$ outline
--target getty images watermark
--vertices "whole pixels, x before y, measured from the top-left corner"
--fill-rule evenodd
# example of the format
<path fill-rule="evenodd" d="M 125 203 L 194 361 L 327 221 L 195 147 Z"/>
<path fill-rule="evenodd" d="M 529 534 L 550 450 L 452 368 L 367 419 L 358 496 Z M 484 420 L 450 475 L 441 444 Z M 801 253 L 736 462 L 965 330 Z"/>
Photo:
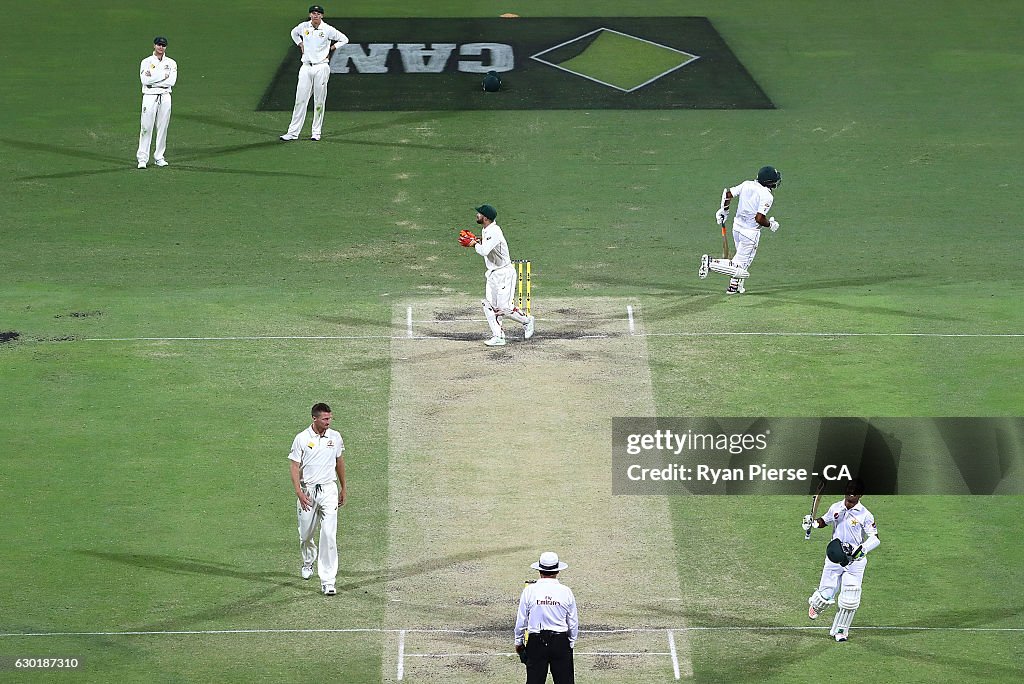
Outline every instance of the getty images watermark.
<path fill-rule="evenodd" d="M 690 465 L 674 462 L 660 464 L 654 467 L 638 462 L 626 465 L 626 476 L 631 481 L 653 481 L 708 482 L 712 484 L 733 481 L 761 481 L 768 482 L 805 481 L 820 474 L 804 468 L 782 468 L 770 467 L 765 463 L 750 463 L 745 466 L 717 467 L 695 460 Z M 770 429 L 758 434 L 738 433 L 698 433 L 688 430 L 682 434 L 667 429 L 646 433 L 631 433 L 626 437 L 626 451 L 631 457 L 647 453 L 668 454 L 677 457 L 684 453 L 726 452 L 732 456 L 769 449 Z M 852 479 L 849 466 L 829 464 L 822 469 L 821 477 L 827 480 Z"/>
<path fill-rule="evenodd" d="M 758 493 L 802 494 L 820 480 L 839 481 L 852 479 L 858 466 L 845 458 L 820 463 L 816 448 L 820 441 L 812 424 L 792 418 L 778 424 L 779 419 L 747 418 L 615 418 L 613 422 L 613 492 L 617 494 L 725 494 Z"/>

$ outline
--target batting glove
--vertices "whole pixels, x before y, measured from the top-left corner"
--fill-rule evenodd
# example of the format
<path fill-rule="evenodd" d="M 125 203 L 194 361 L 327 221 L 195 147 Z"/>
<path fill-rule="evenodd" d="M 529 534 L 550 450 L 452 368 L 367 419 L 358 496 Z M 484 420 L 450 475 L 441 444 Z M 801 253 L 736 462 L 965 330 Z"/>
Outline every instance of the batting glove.
<path fill-rule="evenodd" d="M 779 229 L 780 225 L 774 217 L 769 217 L 769 229 L 774 233 Z"/>
<path fill-rule="evenodd" d="M 805 532 L 809 532 L 814 526 L 812 516 L 808 514 L 803 517 L 802 527 Z"/>
<path fill-rule="evenodd" d="M 716 221 L 718 225 L 725 225 L 727 221 L 728 217 L 728 213 L 725 209 L 721 209 L 716 212 Z"/>

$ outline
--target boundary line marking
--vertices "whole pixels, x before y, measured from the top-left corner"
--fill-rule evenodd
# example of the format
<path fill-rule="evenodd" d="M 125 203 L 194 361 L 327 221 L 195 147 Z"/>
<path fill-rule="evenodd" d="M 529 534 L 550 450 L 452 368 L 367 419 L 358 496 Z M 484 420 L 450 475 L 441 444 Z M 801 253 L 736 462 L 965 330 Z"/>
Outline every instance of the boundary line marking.
<path fill-rule="evenodd" d="M 90 631 L 32 632 L 0 632 L 0 638 L 19 637 L 118 636 L 224 635 L 238 634 L 274 634 L 363 633 L 397 634 L 401 637 L 407 633 L 480 635 L 485 634 L 504 634 L 512 630 L 479 629 L 387 628 L 265 628 L 259 629 L 181 630 L 151 631 Z M 804 631 L 827 630 L 829 626 L 763 626 L 746 625 L 742 626 L 700 626 L 661 628 L 635 628 L 580 630 L 581 634 L 651 633 L 668 630 L 672 632 L 759 631 Z M 1024 633 L 1024 627 L 958 627 L 904 626 L 864 625 L 853 629 L 867 631 L 941 631 L 964 632 Z"/>

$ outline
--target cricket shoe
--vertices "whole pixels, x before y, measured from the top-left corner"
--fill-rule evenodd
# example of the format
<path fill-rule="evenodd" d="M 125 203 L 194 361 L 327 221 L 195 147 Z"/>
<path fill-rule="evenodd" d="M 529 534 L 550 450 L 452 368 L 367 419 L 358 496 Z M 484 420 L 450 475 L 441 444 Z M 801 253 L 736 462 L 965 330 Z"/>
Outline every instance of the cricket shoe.
<path fill-rule="evenodd" d="M 524 329 L 524 338 L 529 339 L 533 337 L 535 330 L 535 316 L 530 315 Z"/>
<path fill-rule="evenodd" d="M 312 135 L 310 139 L 312 141 L 319 141 L 321 136 L 319 135 Z"/>
<path fill-rule="evenodd" d="M 742 294 L 745 292 L 745 288 L 742 283 L 730 283 L 725 293 L 731 295 L 736 294 Z"/>
<path fill-rule="evenodd" d="M 327 596 L 333 596 L 337 594 L 336 589 L 334 584 L 322 584 L 322 593 Z"/>
<path fill-rule="evenodd" d="M 820 616 L 820 612 L 816 610 L 813 606 L 809 606 L 808 615 L 809 619 L 814 620 Z"/>
<path fill-rule="evenodd" d="M 279 139 L 282 141 L 293 141 L 298 139 L 298 136 L 293 135 L 289 134 L 285 134 L 280 136 Z"/>
<path fill-rule="evenodd" d="M 302 580 L 307 580 L 311 578 L 313 574 L 313 568 L 312 564 L 307 565 L 303 564 L 300 572 Z"/>
<path fill-rule="evenodd" d="M 506 346 L 506 341 L 504 337 L 494 336 L 485 342 L 485 345 L 492 347 L 501 346 Z"/>
<path fill-rule="evenodd" d="M 168 166 L 168 162 L 164 159 L 160 159 L 155 161 L 156 166 L 160 167 L 164 167 Z"/>
<path fill-rule="evenodd" d="M 147 166 L 146 162 L 138 162 L 138 164 L 137 168 L 139 169 L 143 169 L 147 168 Z"/>
<path fill-rule="evenodd" d="M 710 263 L 710 256 L 706 254 L 701 256 L 701 263 L 698 272 L 698 279 L 704 279 L 708 276 Z"/>
<path fill-rule="evenodd" d="M 837 643 L 842 643 L 848 641 L 848 634 L 845 630 L 841 630 L 835 634 L 834 638 Z"/>

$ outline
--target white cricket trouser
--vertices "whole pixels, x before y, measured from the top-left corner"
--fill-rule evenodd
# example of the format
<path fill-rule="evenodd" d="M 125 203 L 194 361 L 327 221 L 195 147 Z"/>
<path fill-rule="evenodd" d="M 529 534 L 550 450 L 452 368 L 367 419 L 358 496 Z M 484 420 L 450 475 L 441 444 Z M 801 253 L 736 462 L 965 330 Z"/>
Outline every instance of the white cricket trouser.
<path fill-rule="evenodd" d="M 516 272 L 514 267 L 510 265 L 487 272 L 485 279 L 485 298 L 497 315 L 502 315 L 511 313 L 514 307 L 514 288 L 516 281 Z"/>
<path fill-rule="evenodd" d="M 155 160 L 163 160 L 165 155 L 167 132 L 169 124 L 172 102 L 170 93 L 163 93 L 159 94 L 143 94 L 142 106 L 140 141 L 136 159 L 141 163 L 148 163 L 150 156 L 150 146 L 153 135 L 154 128 L 156 133 L 155 148 L 153 156 Z"/>
<path fill-rule="evenodd" d="M 297 501 L 298 527 L 302 564 L 310 566 L 319 558 L 318 573 L 322 584 L 335 584 L 338 568 L 337 527 L 338 523 L 339 489 L 336 481 L 329 484 L 317 485 L 306 485 L 305 491 L 312 501 L 311 509 L 305 512 Z M 320 527 L 319 540 L 319 549 L 313 538 L 318 522 Z"/>
<path fill-rule="evenodd" d="M 748 271 L 751 264 L 756 254 L 761 232 L 762 231 L 756 229 L 740 228 L 734 225 L 733 230 L 733 237 L 735 248 L 735 254 L 731 259 L 734 264 Z"/>
<path fill-rule="evenodd" d="M 311 135 L 317 137 L 321 136 L 330 70 L 329 61 L 321 64 L 311 66 L 303 63 L 299 70 L 296 91 L 296 95 L 292 118 L 287 133 L 292 136 L 299 136 L 304 122 L 309 100 L 312 94 L 314 105 Z"/>
<path fill-rule="evenodd" d="M 863 559 L 852 562 L 845 567 L 826 559 L 819 584 L 818 591 L 822 596 L 832 599 L 837 599 L 842 586 L 861 586 L 868 559 Z"/>

